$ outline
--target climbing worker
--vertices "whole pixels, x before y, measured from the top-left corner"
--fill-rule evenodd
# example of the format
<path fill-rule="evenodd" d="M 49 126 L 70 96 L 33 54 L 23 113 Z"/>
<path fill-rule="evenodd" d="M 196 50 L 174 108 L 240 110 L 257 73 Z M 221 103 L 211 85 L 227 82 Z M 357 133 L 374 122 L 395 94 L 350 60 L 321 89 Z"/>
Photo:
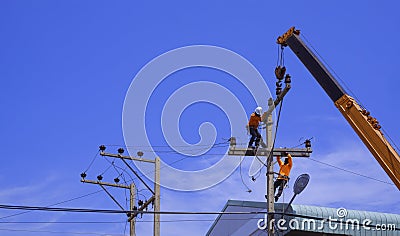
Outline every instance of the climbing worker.
<path fill-rule="evenodd" d="M 248 124 L 249 131 L 251 135 L 251 137 L 248 146 L 249 148 L 253 148 L 252 147 L 254 140 L 256 149 L 259 145 L 261 137 L 261 135 L 258 130 L 259 123 L 261 122 L 262 107 L 257 107 L 253 113 L 251 115 Z"/>
<path fill-rule="evenodd" d="M 292 158 L 291 154 L 285 152 L 281 154 L 283 155 L 281 156 L 287 156 L 287 159 L 286 157 L 284 162 L 283 163 L 280 156 L 277 156 L 277 161 L 280 167 L 279 174 L 277 179 L 274 183 L 274 194 L 277 188 L 279 187 L 278 192 L 275 196 L 275 201 L 279 201 L 278 200 L 281 195 L 283 191 L 283 189 L 287 183 L 289 179 L 289 175 L 292 167 L 293 165 Z"/>

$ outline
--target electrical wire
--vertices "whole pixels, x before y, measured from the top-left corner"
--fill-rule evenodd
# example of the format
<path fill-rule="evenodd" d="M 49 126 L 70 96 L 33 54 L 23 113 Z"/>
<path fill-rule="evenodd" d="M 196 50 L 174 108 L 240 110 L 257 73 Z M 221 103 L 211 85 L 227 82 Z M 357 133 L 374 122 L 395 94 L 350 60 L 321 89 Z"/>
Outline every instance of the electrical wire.
<path fill-rule="evenodd" d="M 114 224 L 121 223 L 121 224 L 126 222 L 126 220 L 122 221 L 6 221 L 0 222 L 0 224 Z"/>
<path fill-rule="evenodd" d="M 128 149 L 138 148 L 142 147 L 149 148 L 151 149 L 145 149 L 140 151 L 156 153 L 179 153 L 179 151 L 201 151 L 209 149 L 226 147 L 228 142 L 229 141 L 226 141 L 222 142 L 216 143 L 212 145 L 195 145 L 198 147 L 203 147 L 201 148 L 196 148 L 185 146 L 172 146 L 174 147 L 162 145 L 148 146 L 139 146 L 119 145 L 114 144 L 108 145 L 105 146 L 116 146 L 120 147 L 122 146 Z M 152 148 L 173 148 L 182 147 L 187 149 L 182 149 L 177 151 L 175 150 L 155 150 Z"/>
<path fill-rule="evenodd" d="M 312 161 L 318 162 L 318 163 L 326 165 L 340 170 L 343 171 L 360 176 L 361 177 L 367 178 L 373 180 L 387 184 L 392 185 L 394 184 L 381 180 L 377 179 L 376 179 L 372 177 L 364 175 L 354 172 L 350 171 L 340 167 L 335 166 L 331 164 L 316 160 L 312 158 L 306 158 Z M 183 158 L 169 164 L 171 165 L 175 163 L 183 160 L 190 157 L 185 157 Z M 260 159 L 259 161 L 262 163 L 263 163 Z M 151 173 L 155 171 L 152 171 L 148 173 Z M 218 155 L 222 155 L 224 154 L 220 154 Z M 265 163 L 264 166 L 266 166 Z M 144 175 L 145 174 L 141 175 L 144 176 Z M 0 219 L 2 219 L 1 217 Z"/>
<path fill-rule="evenodd" d="M 115 160 L 111 161 L 107 158 L 104 159 L 111 165 L 100 175 L 102 175 L 107 171 L 109 170 L 111 166 L 113 167 L 115 171 L 118 175 L 117 178 L 121 177 L 124 181 L 125 184 L 129 182 L 125 179 L 124 172 L 130 177 L 130 180 L 132 180 L 132 176 L 126 170 L 127 167 L 123 168 L 118 166 L 115 164 Z M 128 202 L 129 202 L 127 194 L 127 189 L 124 189 L 125 201 L 125 206 L 127 210 L 128 208 Z M 122 172 L 118 171 L 118 169 L 122 170 Z M 108 192 L 107 194 L 109 194 Z"/>
<path fill-rule="evenodd" d="M 124 234 L 123 235 L 127 234 L 126 233 L 128 222 L 127 220 L 125 223 L 124 230 Z"/>
<path fill-rule="evenodd" d="M 45 207 L 33 206 L 11 205 L 7 205 L 1 204 L 0 209 L 17 210 L 24 210 L 41 211 L 58 212 L 81 213 L 92 213 L 115 214 L 124 214 L 131 213 L 150 214 L 154 214 L 177 215 L 239 215 L 256 214 L 263 213 L 263 211 L 241 212 L 200 212 L 168 211 L 160 211 L 156 212 L 152 211 L 144 211 L 134 210 L 130 211 L 122 210 L 100 209 L 76 208 L 63 208 Z"/>
<path fill-rule="evenodd" d="M 18 232 L 37 233 L 46 233 L 59 234 L 78 235 L 91 235 L 110 236 L 123 236 L 125 235 L 117 234 L 104 233 L 88 232 L 82 232 L 64 231 L 60 231 L 42 230 L 36 230 L 20 229 L 2 228 L 0 228 L 0 231 Z"/>
<path fill-rule="evenodd" d="M 169 211 L 129 211 L 133 213 L 148 214 L 173 215 L 234 215 L 239 216 L 264 214 L 269 215 L 269 214 L 280 215 L 285 215 L 291 217 L 296 217 L 309 219 L 322 220 L 328 222 L 330 221 L 337 222 L 337 219 L 326 218 L 292 213 L 276 212 L 265 212 L 265 209 L 258 211 L 252 211 L 230 212 L 191 212 L 175 211 L 177 212 Z M 110 214 L 119 213 L 127 213 L 127 211 L 115 210 L 90 209 L 65 208 L 52 208 L 25 206 L 0 205 L 0 208 L 10 209 L 27 208 L 34 208 L 41 211 L 50 211 L 73 212 L 79 212 L 84 213 L 90 212 L 97 213 L 112 213 Z M 183 219 L 181 220 L 169 220 L 172 222 L 179 222 L 188 219 Z M 253 215 L 250 219 L 257 219 L 259 218 Z M 205 219 L 196 219 L 190 221 L 201 221 Z M 367 224 L 366 226 L 374 227 L 374 225 Z M 145 222 L 145 220 L 140 220 L 137 222 Z M 364 226 L 364 224 L 359 224 L 360 226 Z M 234 220 L 232 219 L 225 219 L 228 220 Z M 400 230 L 399 228 L 395 230 Z"/>
<path fill-rule="evenodd" d="M 119 166 L 116 165 L 114 161 L 112 162 L 106 158 L 105 158 L 107 161 L 108 162 L 111 164 L 118 175 L 117 178 L 121 177 L 124 181 L 125 183 L 129 183 L 128 182 L 125 178 L 124 173 L 128 175 L 131 181 L 133 180 L 133 178 L 127 170 L 128 167 L 123 168 Z M 117 170 L 120 169 L 121 171 L 121 172 Z"/>
<path fill-rule="evenodd" d="M 315 162 L 331 167 L 348 173 L 362 177 L 379 182 L 390 185 L 394 185 L 395 184 L 391 183 L 381 180 L 368 176 L 352 171 L 339 167 L 336 166 L 331 164 L 316 160 L 312 158 L 306 158 L 308 159 Z"/>
<path fill-rule="evenodd" d="M 66 200 L 56 203 L 49 205 L 45 206 L 47 207 L 51 207 L 63 204 L 69 202 L 84 198 L 92 195 L 97 194 L 101 192 L 103 192 L 103 190 L 99 190 L 94 192 L 93 192 L 76 197 Z M 0 216 L 0 220 L 1 220 L 12 217 L 25 214 L 31 212 L 29 209 L 28 211 L 26 211 L 14 214 L 1 217 Z"/>
<path fill-rule="evenodd" d="M 242 172 L 242 162 L 244 157 L 241 157 L 240 160 L 239 167 L 239 171 L 242 184 L 247 188 L 247 192 L 251 193 L 252 191 L 244 181 L 243 179 Z"/>
<path fill-rule="evenodd" d="M 51 207 L 59 205 L 73 201 L 77 200 L 90 196 L 103 192 L 103 190 L 99 190 L 86 194 L 76 197 L 59 202 L 53 204 L 47 205 L 45 206 L 47 207 Z M 31 212 L 31 210 L 27 210 L 22 212 L 21 212 L 5 216 L 1 217 L 0 216 L 0 220 L 1 220 L 17 216 L 29 213 Z M 124 182 L 125 185 L 128 182 Z M 106 187 L 107 189 L 112 187 Z"/>
<path fill-rule="evenodd" d="M 110 164 L 100 175 L 103 175 L 113 166 L 114 162 L 114 161 L 111 163 Z"/>
<path fill-rule="evenodd" d="M 187 159 L 189 158 L 193 158 L 193 156 L 186 156 L 182 158 L 175 161 L 173 161 L 169 163 L 166 164 L 168 165 L 162 166 L 160 167 L 160 171 L 163 167 L 164 168 L 168 166 L 172 166 L 172 165 Z M 155 172 L 155 170 L 154 170 L 144 173 L 141 174 L 140 177 L 144 177 Z M 225 155 L 226 153 L 222 154 L 206 154 L 209 155 L 216 155 L 220 156 L 221 155 Z M 135 180 L 139 178 L 137 178 L 132 179 Z M 131 160 L 132 162 L 134 161 L 132 160 Z M 225 144 L 226 146 L 226 141 Z M 221 142 L 220 144 L 222 144 Z M 228 144 L 227 146 L 229 146 Z"/>
<path fill-rule="evenodd" d="M 99 149 L 96 153 L 96 154 L 93 158 L 86 170 L 83 172 L 86 173 L 88 171 L 93 164 L 98 155 L 100 151 Z"/>
<path fill-rule="evenodd" d="M 291 147 L 290 148 L 290 149 L 295 148 L 302 146 L 306 143 L 307 140 L 311 141 L 314 137 L 310 137 L 312 138 L 307 139 L 303 142 L 295 146 Z M 300 141 L 301 140 L 305 137 L 303 137 L 299 139 L 299 143 Z"/>
<path fill-rule="evenodd" d="M 392 158 L 390 158 L 391 169 L 394 171 L 396 170 L 396 168 L 393 160 L 393 155 L 392 154 L 390 148 L 391 145 L 390 144 L 386 139 L 383 139 L 384 142 L 386 147 L 387 155 L 389 157 L 392 157 Z"/>
<path fill-rule="evenodd" d="M 398 151 L 399 150 L 400 150 L 396 144 L 393 140 L 389 135 L 387 131 L 382 127 L 383 128 L 381 128 L 385 135 L 389 138 L 391 144 L 392 143 Z"/>

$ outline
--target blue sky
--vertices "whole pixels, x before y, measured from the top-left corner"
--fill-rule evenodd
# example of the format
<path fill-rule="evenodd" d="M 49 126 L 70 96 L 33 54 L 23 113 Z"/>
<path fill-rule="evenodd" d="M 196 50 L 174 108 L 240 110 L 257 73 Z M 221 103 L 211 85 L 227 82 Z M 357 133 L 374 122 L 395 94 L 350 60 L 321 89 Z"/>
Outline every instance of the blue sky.
<path fill-rule="evenodd" d="M 46 206 L 95 192 L 100 187 L 81 184 L 79 174 L 88 167 L 100 144 L 110 144 L 108 151 L 116 153 L 117 145 L 123 146 L 122 113 L 125 96 L 134 77 L 148 62 L 162 54 L 179 47 L 202 44 L 223 47 L 239 54 L 255 66 L 274 94 L 275 79 L 273 73 L 277 58 L 276 38 L 290 27 L 296 26 L 347 86 L 381 123 L 395 143 L 399 143 L 398 121 L 400 100 L 397 91 L 400 46 L 396 43 L 400 18 L 397 13 L 398 1 L 358 1 L 342 3 L 332 1 L 284 2 L 218 2 L 148 1 L 144 3 L 129 1 L 13 1 L 4 0 L 0 2 L 0 82 L 1 132 L 0 203 L 5 204 Z M 285 63 L 292 78 L 292 89 L 284 101 L 276 145 L 289 147 L 298 145 L 301 137 L 313 137 L 313 158 L 388 182 L 390 180 L 336 109 L 331 101 L 292 52 L 285 49 Z M 295 159 L 292 176 L 310 172 L 311 181 L 305 192 L 296 200 L 296 204 L 307 204 L 394 213 L 400 212 L 397 188 L 393 186 L 353 175 L 304 159 Z M 242 164 L 246 184 L 254 191 L 248 194 L 237 171 L 219 185 L 199 192 L 184 192 L 162 189 L 162 210 L 197 211 L 219 211 L 228 199 L 263 201 L 265 189 L 262 177 L 253 182 L 246 176 L 249 160 Z M 110 235 L 124 235 L 125 217 L 121 215 L 76 214 L 68 213 L 31 213 L 3 219 L 2 221 L 31 221 L 40 220 L 54 223 L 40 224 L 1 224 L 0 229 L 23 229 L 34 231 L 106 233 Z M 149 129 L 153 145 L 166 145 L 161 137 L 157 117 L 161 113 L 162 99 L 186 83 L 203 80 L 209 80 L 231 88 L 250 114 L 255 104 L 247 99 L 248 93 L 237 87 L 230 76 L 220 71 L 195 68 L 177 72 L 166 79 L 159 87 L 158 97 L 152 97 L 152 116 L 145 121 L 156 124 Z M 201 103 L 184 110 L 179 124 L 182 135 L 188 143 L 196 143 L 201 139 L 197 129 L 203 122 L 212 122 L 217 131 L 216 142 L 220 142 L 229 137 L 228 122 L 222 111 L 215 106 Z M 213 221 L 175 221 L 184 219 L 195 220 L 213 220 L 215 216 L 163 216 L 161 228 L 162 235 L 185 235 L 188 231 L 195 235 L 204 235 Z M 115 205 L 103 191 L 57 206 L 117 209 Z M 174 167 L 190 170 L 195 167 L 210 165 L 218 160 L 218 154 L 227 150 L 222 147 L 198 158 L 178 162 Z M 88 178 L 93 179 L 109 167 L 109 162 L 98 156 L 88 172 Z M 157 155 L 167 162 L 177 160 L 182 156 L 159 149 Z M 148 235 L 151 230 L 151 223 L 141 221 L 137 226 L 138 235 Z M 96 221 L 121 222 L 113 224 L 76 224 L 56 223 L 67 221 Z M 45 235 L 45 233 L 4 231 L 6 235 Z M 124 190 L 110 190 L 124 203 L 125 199 Z M 112 168 L 103 175 L 110 182 L 117 174 Z M 0 218 L 17 212 L 0 210 Z M 291 196 L 291 190 L 286 190 L 286 199 Z M 149 147 L 136 147 L 146 152 Z M 144 216 L 143 221 L 152 219 Z"/>

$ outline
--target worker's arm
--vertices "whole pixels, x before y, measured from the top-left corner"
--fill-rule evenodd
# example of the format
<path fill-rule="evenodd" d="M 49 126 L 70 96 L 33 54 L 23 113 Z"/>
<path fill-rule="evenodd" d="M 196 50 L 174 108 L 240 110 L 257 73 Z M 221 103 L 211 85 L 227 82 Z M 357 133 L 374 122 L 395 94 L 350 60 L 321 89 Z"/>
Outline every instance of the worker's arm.
<path fill-rule="evenodd" d="M 288 153 L 287 156 L 288 160 L 288 164 L 290 168 L 291 168 L 293 164 L 292 159 L 292 157 L 290 153 Z"/>
<path fill-rule="evenodd" d="M 284 164 L 283 163 L 280 158 L 282 157 L 278 156 L 277 157 L 277 161 L 280 167 Z"/>

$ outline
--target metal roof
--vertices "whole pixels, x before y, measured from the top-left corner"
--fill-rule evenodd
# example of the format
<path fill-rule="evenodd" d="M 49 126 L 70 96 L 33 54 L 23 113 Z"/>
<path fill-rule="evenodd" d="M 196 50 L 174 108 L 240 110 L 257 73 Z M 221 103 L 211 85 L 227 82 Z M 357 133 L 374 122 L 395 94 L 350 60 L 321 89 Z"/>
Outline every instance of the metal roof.
<path fill-rule="evenodd" d="M 400 215 L 365 211 L 330 208 L 326 207 L 303 205 L 293 205 L 289 207 L 283 218 L 281 213 L 285 210 L 288 204 L 280 203 L 275 203 L 275 222 L 283 221 L 279 229 L 283 235 L 293 232 L 315 232 L 336 235 L 348 235 L 365 236 L 369 235 L 380 236 L 400 236 Z M 266 218 L 266 202 L 260 202 L 229 200 L 226 204 L 222 211 L 225 212 L 255 212 L 254 214 L 246 215 L 220 215 L 215 221 L 206 234 L 210 236 L 217 236 L 267 235 L 267 231 L 259 229 L 257 225 L 260 220 Z"/>

